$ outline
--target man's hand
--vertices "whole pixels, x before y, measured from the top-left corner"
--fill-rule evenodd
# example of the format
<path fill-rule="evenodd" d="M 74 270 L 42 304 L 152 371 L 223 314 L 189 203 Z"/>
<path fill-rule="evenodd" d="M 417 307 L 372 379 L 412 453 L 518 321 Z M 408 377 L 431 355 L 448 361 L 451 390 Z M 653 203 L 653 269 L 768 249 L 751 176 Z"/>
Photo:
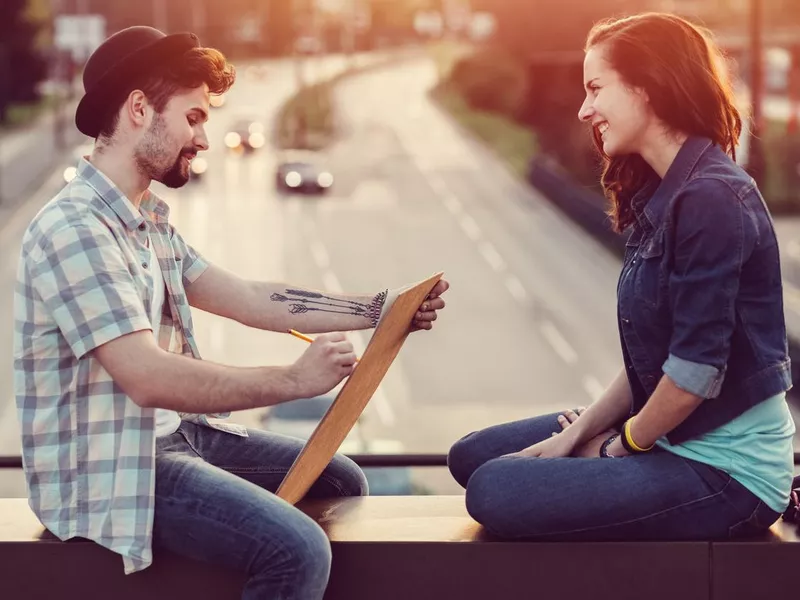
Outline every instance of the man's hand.
<path fill-rule="evenodd" d="M 423 301 L 414 316 L 410 327 L 411 331 L 426 330 L 432 329 L 433 323 L 437 318 L 437 311 L 445 308 L 445 302 L 440 296 L 449 289 L 449 282 L 441 278 Z M 389 291 L 387 298 L 382 309 L 380 320 L 384 318 L 399 295 L 410 286 L 406 286 Z"/>
<path fill-rule="evenodd" d="M 290 368 L 291 376 L 297 383 L 298 397 L 312 397 L 327 393 L 352 373 L 356 360 L 353 345 L 348 341 L 343 333 L 328 333 L 317 336 L 308 348 Z"/>
<path fill-rule="evenodd" d="M 412 322 L 412 331 L 432 329 L 433 323 L 437 318 L 437 311 L 445 308 L 445 302 L 440 296 L 449 289 L 449 282 L 443 279 L 440 279 L 425 299 L 416 313 Z"/>

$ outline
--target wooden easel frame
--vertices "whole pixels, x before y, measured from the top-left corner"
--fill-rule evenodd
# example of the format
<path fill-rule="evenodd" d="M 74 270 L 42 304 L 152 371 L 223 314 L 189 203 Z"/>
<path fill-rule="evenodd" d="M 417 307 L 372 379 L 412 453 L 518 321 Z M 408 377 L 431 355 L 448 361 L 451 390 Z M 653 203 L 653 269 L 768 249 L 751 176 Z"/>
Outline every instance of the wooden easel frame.
<path fill-rule="evenodd" d="M 442 276 L 441 272 L 401 292 L 380 323 L 353 372 L 295 460 L 277 491 L 277 495 L 291 504 L 295 504 L 302 499 L 330 462 L 363 411 L 399 352 L 409 333 L 414 314 Z"/>

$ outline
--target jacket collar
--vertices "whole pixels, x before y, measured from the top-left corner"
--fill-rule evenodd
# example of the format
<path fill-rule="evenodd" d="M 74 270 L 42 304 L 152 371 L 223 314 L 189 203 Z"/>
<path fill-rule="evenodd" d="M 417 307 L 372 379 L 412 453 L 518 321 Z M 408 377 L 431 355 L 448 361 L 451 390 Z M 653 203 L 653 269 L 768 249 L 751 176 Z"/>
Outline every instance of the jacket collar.
<path fill-rule="evenodd" d="M 684 143 L 667 171 L 663 179 L 659 180 L 656 176 L 634 195 L 632 202 L 632 207 L 638 223 L 647 230 L 654 230 L 662 220 L 666 209 L 688 180 L 699 160 L 712 144 L 710 139 L 702 137 L 690 136 Z"/>

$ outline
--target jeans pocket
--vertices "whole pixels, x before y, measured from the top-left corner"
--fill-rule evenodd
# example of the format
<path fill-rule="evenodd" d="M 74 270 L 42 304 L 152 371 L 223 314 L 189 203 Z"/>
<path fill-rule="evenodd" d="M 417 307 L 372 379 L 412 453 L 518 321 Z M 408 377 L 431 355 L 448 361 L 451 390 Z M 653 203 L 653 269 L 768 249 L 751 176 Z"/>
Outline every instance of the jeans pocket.
<path fill-rule="evenodd" d="M 758 501 L 757 505 L 749 517 L 740 521 L 729 528 L 728 537 L 732 539 L 737 538 L 759 535 L 767 531 L 773 523 L 775 523 L 781 515 L 773 510 L 762 501 Z"/>

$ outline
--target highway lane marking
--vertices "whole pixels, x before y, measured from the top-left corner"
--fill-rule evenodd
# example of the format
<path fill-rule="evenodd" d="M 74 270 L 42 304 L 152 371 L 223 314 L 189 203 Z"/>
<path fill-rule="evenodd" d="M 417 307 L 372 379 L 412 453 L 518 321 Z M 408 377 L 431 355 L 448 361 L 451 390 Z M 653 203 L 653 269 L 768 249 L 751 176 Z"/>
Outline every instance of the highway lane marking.
<path fill-rule="evenodd" d="M 526 304 L 529 299 L 528 293 L 523 285 L 517 277 L 513 275 L 508 275 L 505 281 L 505 284 L 508 290 L 515 299 L 522 304 Z"/>
<path fill-rule="evenodd" d="M 473 242 L 477 242 L 481 237 L 481 231 L 475 220 L 467 214 L 463 214 L 458 221 L 460 225 L 466 234 Z"/>
<path fill-rule="evenodd" d="M 396 421 L 396 416 L 388 399 L 382 385 L 379 385 L 370 402 L 374 407 L 381 422 L 384 426 L 392 426 Z M 344 294 L 343 288 L 338 278 L 330 268 L 326 268 L 322 275 L 323 284 L 326 290 L 335 294 Z M 348 334 L 348 338 L 351 342 L 357 355 L 363 355 L 367 345 L 365 339 L 369 335 L 362 332 L 355 331 Z M 318 252 L 324 253 L 325 257 L 330 255 L 319 240 L 314 223 L 309 220 L 304 223 L 304 229 L 308 238 L 319 244 Z"/>
<path fill-rule="evenodd" d="M 599 381 L 593 376 L 590 375 L 583 378 L 583 388 L 592 400 L 594 402 L 598 400 L 606 390 Z"/>
<path fill-rule="evenodd" d="M 209 344 L 211 351 L 214 355 L 221 356 L 224 344 L 225 334 L 223 320 L 215 318 L 209 323 Z"/>
<path fill-rule="evenodd" d="M 372 398 L 371 402 L 375 407 L 377 414 L 383 425 L 390 426 L 396 422 L 396 418 L 389 401 L 381 386 L 379 386 Z M 338 279 L 332 271 L 328 270 L 323 275 L 323 281 L 328 291 L 338 294 L 343 294 L 344 292 Z M 353 345 L 356 354 L 360 356 L 364 353 L 366 346 L 362 332 L 353 331 L 348 337 Z"/>
<path fill-rule="evenodd" d="M 792 240 L 787 247 L 787 254 L 789 258 L 796 260 L 800 260 L 800 243 L 796 240 Z"/>
<path fill-rule="evenodd" d="M 549 321 L 543 321 L 540 326 L 541 332 L 558 356 L 568 364 L 576 364 L 578 356 L 574 349 L 570 345 L 554 325 Z"/>
<path fill-rule="evenodd" d="M 493 269 L 498 272 L 505 270 L 506 266 L 505 262 L 492 244 L 487 241 L 481 241 L 478 245 L 480 253 Z"/>
<path fill-rule="evenodd" d="M 442 200 L 445 206 L 450 213 L 454 215 L 458 215 L 463 210 L 460 201 L 453 194 L 447 193 L 442 196 Z"/>
<path fill-rule="evenodd" d="M 799 289 L 790 283 L 783 281 L 784 295 L 784 302 L 796 313 L 800 314 L 800 289 Z"/>
<path fill-rule="evenodd" d="M 317 240 L 311 240 L 311 251 L 315 262 L 320 269 L 324 271 L 330 266 L 330 258 L 327 251 L 322 243 Z"/>

